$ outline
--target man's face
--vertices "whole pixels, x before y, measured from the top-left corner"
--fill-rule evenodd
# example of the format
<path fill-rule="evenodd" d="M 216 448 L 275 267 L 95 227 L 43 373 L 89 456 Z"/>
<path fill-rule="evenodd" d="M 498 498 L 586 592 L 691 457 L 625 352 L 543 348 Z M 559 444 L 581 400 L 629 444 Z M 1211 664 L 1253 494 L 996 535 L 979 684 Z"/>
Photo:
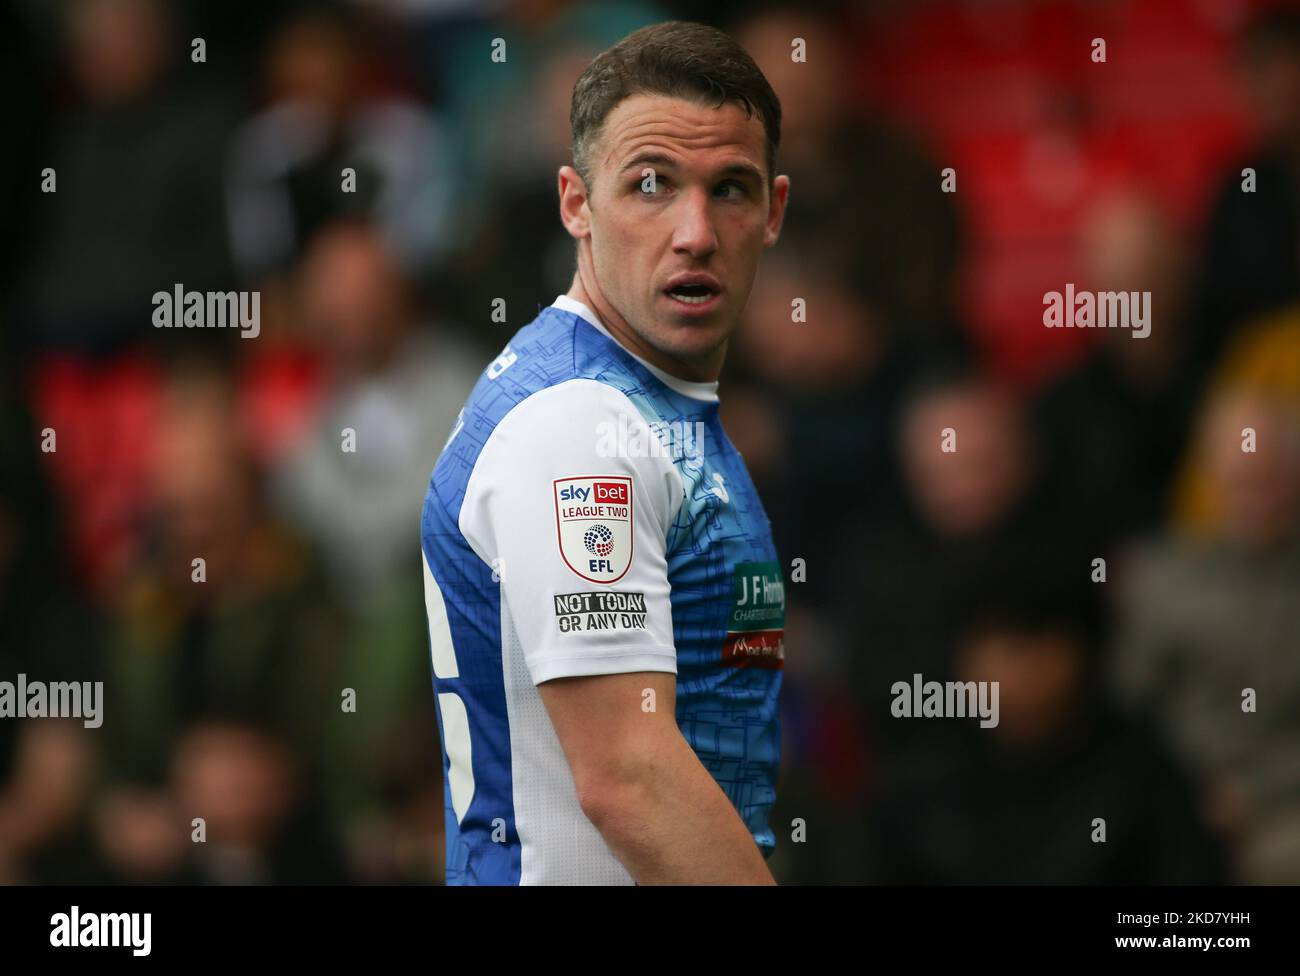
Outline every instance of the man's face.
<path fill-rule="evenodd" d="M 716 108 L 662 95 L 635 95 L 618 104 L 605 121 L 590 164 L 591 187 L 585 188 L 569 166 L 560 171 L 561 211 L 567 230 L 580 241 L 578 274 L 590 304 L 612 332 L 649 361 L 685 378 L 714 379 L 722 365 L 727 340 L 747 302 L 760 253 L 777 240 L 785 205 L 789 179 L 778 176 L 770 193 L 767 186 L 764 128 L 760 117 L 731 102 Z"/>

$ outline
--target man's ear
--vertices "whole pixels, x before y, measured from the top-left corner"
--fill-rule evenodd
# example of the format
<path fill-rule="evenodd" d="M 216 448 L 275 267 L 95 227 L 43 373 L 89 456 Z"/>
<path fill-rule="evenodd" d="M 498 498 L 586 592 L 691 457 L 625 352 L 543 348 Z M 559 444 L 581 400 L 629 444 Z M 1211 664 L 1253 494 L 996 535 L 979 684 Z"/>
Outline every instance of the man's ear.
<path fill-rule="evenodd" d="M 590 236 L 590 221 L 587 188 L 582 178 L 572 166 L 566 165 L 559 168 L 557 179 L 561 220 L 569 234 L 579 241 Z"/>
<path fill-rule="evenodd" d="M 781 175 L 774 178 L 764 241 L 764 247 L 770 247 L 776 243 L 783 223 L 787 205 L 790 181 L 788 176 Z"/>

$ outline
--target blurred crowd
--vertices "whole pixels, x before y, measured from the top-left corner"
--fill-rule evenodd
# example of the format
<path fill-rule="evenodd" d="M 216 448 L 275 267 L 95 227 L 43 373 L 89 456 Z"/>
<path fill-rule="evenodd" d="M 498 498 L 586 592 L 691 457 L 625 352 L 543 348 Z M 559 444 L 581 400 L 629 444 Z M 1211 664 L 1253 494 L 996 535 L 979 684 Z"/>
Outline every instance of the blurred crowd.
<path fill-rule="evenodd" d="M 222 4 L 153 0 L 0 0 L 0 90 L 12 146 L 0 159 L 0 679 L 104 681 L 104 724 L 0 718 L 0 882 L 440 882 L 444 796 L 419 566 L 418 513 L 433 462 L 477 374 L 513 333 L 569 287 L 573 247 L 557 218 L 555 170 L 568 160 L 568 96 L 589 58 L 639 26 L 678 16 L 733 31 L 764 69 L 784 107 L 779 167 L 793 182 L 784 234 L 764 259 L 721 384 L 723 419 L 762 493 L 784 562 L 803 560 L 807 579 L 790 585 L 774 871 L 779 882 L 1300 882 L 1300 6 L 1274 2 L 1170 0 L 825 4 L 459 0 Z M 260 292 L 261 334 L 151 327 L 151 295 L 176 287 Z M 1080 289 L 1151 292 L 1151 332 L 1044 329 L 1041 296 L 1070 282 Z M 893 718 L 892 686 L 923 679 L 1000 682 L 1000 723 Z M 793 299 L 807 300 L 807 322 L 791 322 Z"/>

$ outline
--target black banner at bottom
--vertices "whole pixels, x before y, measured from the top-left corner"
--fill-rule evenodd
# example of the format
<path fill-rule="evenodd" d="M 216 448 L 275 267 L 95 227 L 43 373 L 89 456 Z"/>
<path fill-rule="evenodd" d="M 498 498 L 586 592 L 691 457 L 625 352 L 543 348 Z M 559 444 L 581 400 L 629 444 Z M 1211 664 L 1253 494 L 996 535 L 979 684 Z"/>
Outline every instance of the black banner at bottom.
<path fill-rule="evenodd" d="M 1038 888 L 1033 887 L 885 888 L 881 887 L 624 889 L 458 890 L 434 887 L 138 887 L 0 887 L 0 942 L 8 962 L 57 962 L 60 956 L 78 963 L 234 965 L 284 961 L 295 965 L 369 963 L 401 956 L 436 964 L 441 954 L 488 952 L 495 962 L 517 950 L 535 960 L 539 949 L 616 948 L 648 953 L 684 937 L 705 954 L 714 940 L 720 955 L 733 954 L 740 940 L 766 969 L 776 962 L 765 953 L 780 950 L 804 955 L 815 966 L 842 948 L 864 960 L 909 951 L 927 963 L 983 957 L 1000 961 L 1127 957 L 1138 963 L 1200 957 L 1224 963 L 1292 954 L 1297 887 Z"/>

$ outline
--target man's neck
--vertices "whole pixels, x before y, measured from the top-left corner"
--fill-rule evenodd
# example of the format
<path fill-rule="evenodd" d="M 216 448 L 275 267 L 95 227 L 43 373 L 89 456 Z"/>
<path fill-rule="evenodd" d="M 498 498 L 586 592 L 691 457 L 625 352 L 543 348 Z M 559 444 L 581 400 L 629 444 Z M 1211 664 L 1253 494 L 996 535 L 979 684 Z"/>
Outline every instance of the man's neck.
<path fill-rule="evenodd" d="M 627 350 L 636 356 L 675 377 L 690 382 L 714 382 L 718 380 L 725 357 L 727 342 L 721 345 L 706 364 L 696 364 L 688 363 L 665 354 L 648 343 L 610 306 L 603 301 L 603 296 L 593 294 L 586 288 L 580 271 L 575 273 L 567 296 L 586 305 L 604 326 L 611 336 Z"/>

